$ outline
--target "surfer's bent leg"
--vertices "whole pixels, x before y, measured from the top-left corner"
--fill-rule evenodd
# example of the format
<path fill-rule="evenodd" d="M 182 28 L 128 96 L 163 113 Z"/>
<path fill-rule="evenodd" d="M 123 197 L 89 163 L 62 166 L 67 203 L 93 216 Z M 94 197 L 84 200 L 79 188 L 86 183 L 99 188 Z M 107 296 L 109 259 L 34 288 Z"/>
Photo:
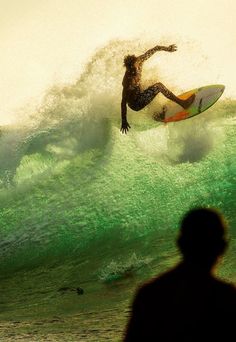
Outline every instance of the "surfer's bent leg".
<path fill-rule="evenodd" d="M 195 95 L 190 96 L 187 100 L 183 100 L 174 95 L 171 91 L 166 88 L 162 83 L 159 82 L 149 87 L 145 90 L 142 92 L 137 92 L 131 103 L 129 103 L 130 106 L 132 110 L 138 111 L 142 109 L 146 106 L 154 99 L 157 94 L 161 92 L 165 97 L 175 102 L 184 108 L 186 108 L 193 102 Z"/>
<path fill-rule="evenodd" d="M 154 99 L 157 94 L 161 92 L 164 96 L 173 101 L 182 104 L 183 100 L 182 100 L 178 98 L 161 83 L 159 82 L 147 88 L 146 90 L 138 92 L 132 102 L 132 109 L 136 110 L 140 110 L 146 106 Z"/>
<path fill-rule="evenodd" d="M 150 103 L 159 92 L 160 92 L 167 98 L 178 104 L 183 107 L 186 108 L 193 102 L 195 95 L 191 96 L 186 100 L 183 100 L 174 95 L 173 93 L 160 82 L 159 82 L 155 84 L 146 89 L 142 94 L 146 99 L 146 105 Z"/>
<path fill-rule="evenodd" d="M 135 95 L 132 100 L 133 101 L 130 101 L 129 105 L 133 110 L 138 111 L 142 109 L 150 103 L 160 91 L 156 85 L 155 85 L 148 87 L 146 90 L 142 91 L 137 91 Z"/>
<path fill-rule="evenodd" d="M 153 88 L 155 92 L 159 93 L 160 92 L 167 98 L 181 105 L 186 101 L 184 101 L 180 99 L 176 96 L 167 88 L 160 82 L 158 82 L 151 87 L 149 88 Z"/>

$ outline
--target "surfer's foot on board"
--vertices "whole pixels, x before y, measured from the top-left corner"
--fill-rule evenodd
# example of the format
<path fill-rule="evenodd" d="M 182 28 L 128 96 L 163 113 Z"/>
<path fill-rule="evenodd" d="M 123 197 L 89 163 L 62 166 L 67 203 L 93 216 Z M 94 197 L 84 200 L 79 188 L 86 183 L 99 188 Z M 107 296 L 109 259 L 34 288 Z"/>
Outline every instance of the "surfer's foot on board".
<path fill-rule="evenodd" d="M 181 106 L 185 109 L 187 109 L 193 102 L 195 98 L 195 94 L 192 94 L 188 99 L 184 100 L 181 101 Z"/>
<path fill-rule="evenodd" d="M 153 114 L 153 119 L 157 121 L 163 121 L 165 120 L 165 116 L 167 109 L 168 108 L 164 105 L 162 109 L 162 112 L 156 113 Z"/>

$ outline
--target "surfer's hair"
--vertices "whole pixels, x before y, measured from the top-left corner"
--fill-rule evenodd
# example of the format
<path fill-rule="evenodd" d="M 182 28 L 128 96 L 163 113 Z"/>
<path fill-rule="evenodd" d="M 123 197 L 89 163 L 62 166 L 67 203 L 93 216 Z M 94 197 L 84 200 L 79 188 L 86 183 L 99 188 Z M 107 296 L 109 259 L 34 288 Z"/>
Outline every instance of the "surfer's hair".
<path fill-rule="evenodd" d="M 124 66 L 127 68 L 131 68 L 136 60 L 138 58 L 134 55 L 127 55 L 126 57 L 125 55 L 124 62 Z"/>

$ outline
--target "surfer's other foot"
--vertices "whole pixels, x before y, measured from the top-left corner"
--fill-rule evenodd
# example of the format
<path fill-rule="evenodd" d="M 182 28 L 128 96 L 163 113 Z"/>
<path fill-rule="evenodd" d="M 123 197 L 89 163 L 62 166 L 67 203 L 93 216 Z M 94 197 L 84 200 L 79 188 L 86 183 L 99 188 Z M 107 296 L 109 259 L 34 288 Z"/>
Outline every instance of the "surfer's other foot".
<path fill-rule="evenodd" d="M 164 105 L 162 109 L 162 112 L 156 113 L 153 114 L 153 119 L 157 121 L 164 121 L 166 112 L 167 111 L 167 107 Z"/>
<path fill-rule="evenodd" d="M 195 98 L 195 94 L 194 94 L 192 95 L 188 98 L 188 99 L 183 101 L 182 103 L 182 107 L 185 109 L 187 109 L 193 102 Z"/>

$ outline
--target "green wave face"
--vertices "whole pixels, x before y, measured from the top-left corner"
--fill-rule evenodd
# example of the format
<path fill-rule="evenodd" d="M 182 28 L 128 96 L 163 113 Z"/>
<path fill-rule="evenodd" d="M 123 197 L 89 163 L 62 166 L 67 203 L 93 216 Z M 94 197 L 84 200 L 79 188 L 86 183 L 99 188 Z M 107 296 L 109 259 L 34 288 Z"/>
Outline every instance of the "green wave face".
<path fill-rule="evenodd" d="M 137 284 L 174 264 L 178 259 L 175 243 L 179 222 L 186 210 L 195 206 L 213 206 L 219 208 L 228 219 L 231 240 L 229 250 L 218 274 L 232 281 L 236 279 L 235 237 L 236 213 L 235 161 L 236 139 L 236 102 L 232 100 L 220 100 L 206 112 L 189 120 L 163 125 L 151 120 L 148 107 L 144 112 L 129 113 L 129 121 L 132 128 L 126 136 L 119 133 L 120 87 L 123 70 L 121 64 L 125 43 L 114 42 L 96 53 L 75 85 L 65 88 L 54 88 L 50 90 L 40 110 L 32 116 L 32 124 L 19 127 L 9 127 L 3 131 L 0 140 L 0 174 L 1 182 L 0 197 L 1 201 L 0 224 L 1 290 L 3 294 L 1 317 L 32 317 L 105 308 L 127 304 Z M 79 286 L 85 290 L 86 296 L 81 296 L 79 306 L 72 295 L 59 296 L 57 290 L 64 287 L 74 288 Z"/>

